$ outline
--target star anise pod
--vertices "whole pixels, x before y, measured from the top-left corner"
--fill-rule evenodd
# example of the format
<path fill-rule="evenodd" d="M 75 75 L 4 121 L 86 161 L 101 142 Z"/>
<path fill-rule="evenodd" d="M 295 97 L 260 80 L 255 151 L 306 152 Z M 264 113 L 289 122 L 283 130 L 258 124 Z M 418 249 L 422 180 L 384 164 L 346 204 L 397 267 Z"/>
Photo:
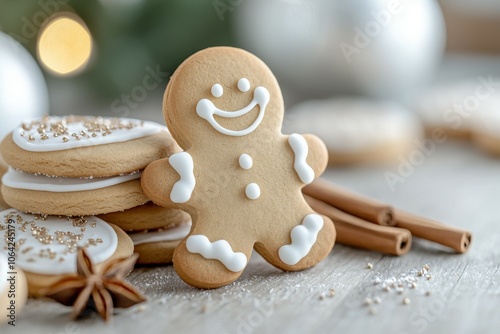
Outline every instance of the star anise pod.
<path fill-rule="evenodd" d="M 127 308 L 146 300 L 146 298 L 133 287 L 124 281 L 125 276 L 129 274 L 133 268 L 138 256 L 135 253 L 132 257 L 117 259 L 109 262 L 99 271 L 97 271 L 84 248 L 79 248 L 77 256 L 77 275 L 67 275 L 51 286 L 45 292 L 46 296 L 66 306 L 73 306 L 73 310 L 72 315 L 74 319 L 78 318 L 85 309 L 93 309 L 98 312 L 103 319 L 107 321 L 112 315 L 113 311 L 113 307 L 122 308 Z"/>

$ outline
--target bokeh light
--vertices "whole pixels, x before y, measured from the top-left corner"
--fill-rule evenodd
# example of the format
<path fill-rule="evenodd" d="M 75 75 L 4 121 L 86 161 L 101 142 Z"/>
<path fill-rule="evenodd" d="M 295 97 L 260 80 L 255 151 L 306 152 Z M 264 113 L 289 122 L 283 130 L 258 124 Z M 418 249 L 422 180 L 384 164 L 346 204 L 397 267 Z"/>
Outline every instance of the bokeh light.
<path fill-rule="evenodd" d="M 91 34 L 85 24 L 77 17 L 71 14 L 64 13 L 51 19 L 40 31 L 37 46 L 37 51 L 38 59 L 45 69 L 56 75 L 64 76 L 78 73 L 82 71 L 88 63 L 92 53 L 93 46 Z"/>

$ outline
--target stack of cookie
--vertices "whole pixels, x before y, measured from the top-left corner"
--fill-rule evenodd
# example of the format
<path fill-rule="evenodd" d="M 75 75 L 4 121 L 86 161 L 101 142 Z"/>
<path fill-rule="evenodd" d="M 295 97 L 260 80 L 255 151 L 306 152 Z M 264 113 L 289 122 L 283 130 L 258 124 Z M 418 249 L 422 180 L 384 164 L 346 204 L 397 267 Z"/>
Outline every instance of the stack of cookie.
<path fill-rule="evenodd" d="M 179 225 L 189 229 L 190 216 L 178 210 L 162 208 L 150 203 L 142 191 L 140 178 L 142 170 L 152 161 L 166 157 L 180 150 L 165 126 L 150 122 L 121 118 L 110 118 L 79 116 L 48 117 L 22 124 L 4 139 L 0 147 L 3 158 L 10 167 L 2 178 L 2 194 L 6 203 L 13 208 L 2 212 L 1 223 L 5 227 L 10 224 L 29 234 L 25 236 L 17 236 L 17 240 L 30 240 L 30 232 L 35 236 L 33 243 L 17 252 L 17 261 L 27 274 L 31 295 L 37 295 L 42 288 L 55 280 L 46 278 L 46 268 L 50 268 L 50 273 L 65 274 L 69 268 L 64 269 L 63 261 L 72 262 L 66 256 L 75 256 L 75 246 L 84 246 L 96 249 L 100 246 L 107 247 L 107 251 L 89 252 L 98 257 L 91 259 L 98 264 L 119 256 L 130 256 L 134 250 L 132 240 L 120 227 L 130 232 L 147 230 L 152 237 L 151 229 L 162 228 L 162 233 Z M 140 246 L 141 263 L 164 263 L 171 260 L 171 255 L 151 256 L 150 252 L 159 249 L 165 249 L 179 242 L 169 237 L 138 238 L 149 247 Z M 43 261 L 47 257 L 52 260 L 52 266 Z M 66 218 L 58 218 L 67 216 L 71 224 L 64 224 Z M 102 214 L 106 221 L 94 216 Z M 38 266 L 32 263 L 44 263 Z M 179 235 L 178 230 L 173 235 Z"/>

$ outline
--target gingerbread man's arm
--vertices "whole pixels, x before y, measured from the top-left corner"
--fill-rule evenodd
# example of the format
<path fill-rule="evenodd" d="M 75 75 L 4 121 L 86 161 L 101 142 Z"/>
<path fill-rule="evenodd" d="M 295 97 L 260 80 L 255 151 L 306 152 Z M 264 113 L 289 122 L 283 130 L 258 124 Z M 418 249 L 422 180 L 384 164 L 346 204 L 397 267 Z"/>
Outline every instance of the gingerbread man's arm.
<path fill-rule="evenodd" d="M 308 134 L 304 134 L 303 136 L 306 141 L 308 145 L 309 150 L 307 158 L 307 163 L 313 168 L 315 175 L 315 179 L 319 177 L 325 170 L 328 164 L 328 152 L 326 147 L 324 143 L 321 139 L 314 135 Z"/>
<path fill-rule="evenodd" d="M 145 195 L 155 203 L 162 206 L 183 209 L 185 210 L 187 204 L 190 200 L 196 184 L 196 180 L 193 172 L 194 166 L 193 160 L 190 154 L 186 152 L 180 152 L 172 155 L 168 158 L 158 160 L 151 163 L 147 167 L 143 172 L 141 178 L 141 185 Z"/>
<path fill-rule="evenodd" d="M 294 154 L 294 168 L 299 178 L 304 184 L 308 184 L 321 175 L 326 168 L 328 161 L 328 153 L 325 145 L 318 137 L 308 134 L 302 135 L 294 133 L 288 137 L 288 142 Z"/>

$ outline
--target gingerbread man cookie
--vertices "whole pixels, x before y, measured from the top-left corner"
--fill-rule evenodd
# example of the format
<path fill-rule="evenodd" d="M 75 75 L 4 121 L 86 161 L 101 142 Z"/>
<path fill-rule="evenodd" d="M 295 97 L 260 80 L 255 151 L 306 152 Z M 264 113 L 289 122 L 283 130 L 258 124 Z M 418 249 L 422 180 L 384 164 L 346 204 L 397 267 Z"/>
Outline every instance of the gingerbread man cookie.
<path fill-rule="evenodd" d="M 193 223 L 190 233 L 176 248 L 173 259 L 174 268 L 184 281 L 196 287 L 213 288 L 229 284 L 238 278 L 247 264 L 254 249 L 275 267 L 288 271 L 299 271 L 315 265 L 329 254 L 334 244 L 336 233 L 331 220 L 314 212 L 306 203 L 300 189 L 319 176 L 326 168 L 328 157 L 325 145 L 316 136 L 295 134 L 289 136 L 281 134 L 284 106 L 280 88 L 273 74 L 263 62 L 248 52 L 231 47 L 215 47 L 198 52 L 182 63 L 171 78 L 164 97 L 164 116 L 173 136 L 184 151 L 152 163 L 143 171 L 141 183 L 145 194 L 154 202 L 162 206 L 178 208 L 189 213 Z"/>

